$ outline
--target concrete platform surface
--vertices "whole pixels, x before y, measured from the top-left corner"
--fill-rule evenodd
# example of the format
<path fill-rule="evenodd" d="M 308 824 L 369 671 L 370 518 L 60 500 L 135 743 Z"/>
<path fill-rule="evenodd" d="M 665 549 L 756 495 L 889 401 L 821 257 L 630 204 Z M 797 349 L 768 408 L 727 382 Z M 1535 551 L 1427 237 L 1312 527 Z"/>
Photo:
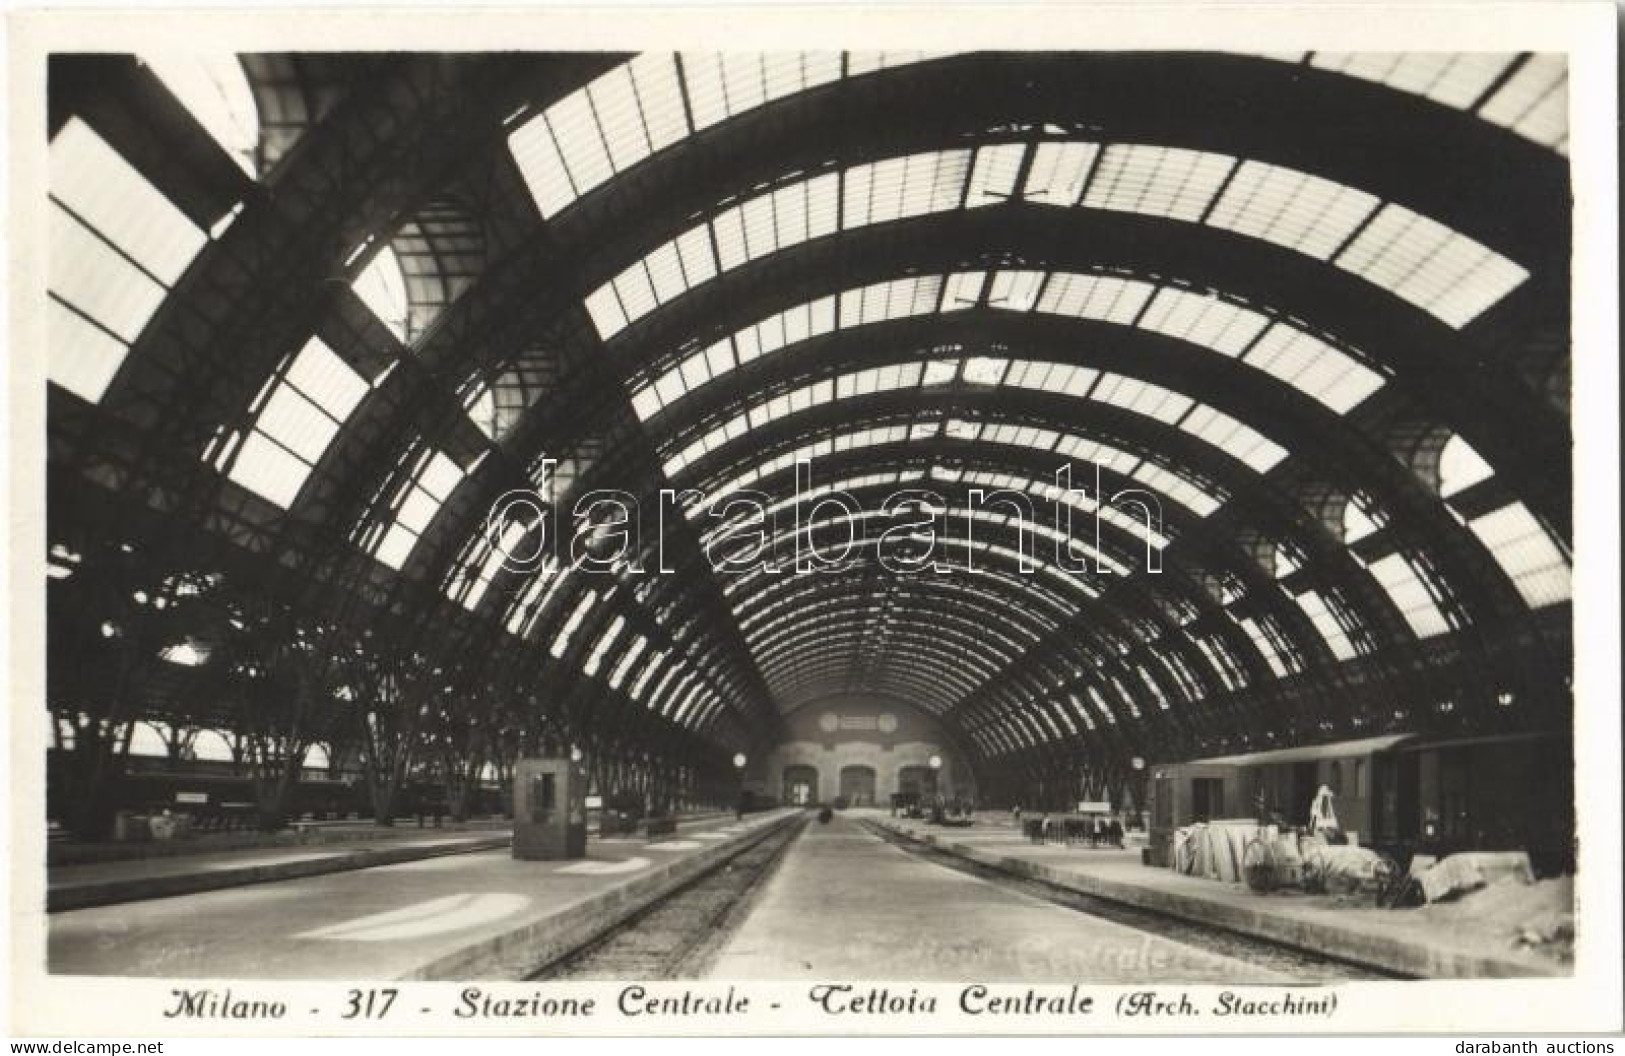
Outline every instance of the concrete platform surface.
<path fill-rule="evenodd" d="M 866 830 L 855 816 L 838 815 L 827 825 L 812 824 L 792 846 L 712 969 L 712 978 L 773 980 L 806 979 L 1025 982 L 1166 982 L 1279 983 L 1293 981 L 1284 975 L 1094 917 L 913 857 Z"/>
<path fill-rule="evenodd" d="M 586 859 L 554 862 L 515 861 L 506 848 L 427 858 L 345 872 L 53 914 L 48 917 L 47 968 L 54 973 L 128 976 L 310 979 L 339 978 L 512 978 L 537 944 L 597 926 L 636 906 L 637 900 L 799 813 L 780 811 L 744 819 L 716 818 L 690 826 L 678 838 L 590 841 Z"/>
<path fill-rule="evenodd" d="M 455 833 L 411 830 L 396 837 L 372 840 L 358 846 L 328 845 L 323 847 L 224 851 L 211 854 L 135 859 L 47 868 L 47 908 L 51 913 L 194 893 L 201 891 L 338 872 L 436 856 L 508 846 L 512 833 L 497 831 Z"/>
<path fill-rule="evenodd" d="M 1457 921 L 1432 920 L 1425 910 L 1395 910 L 1339 904 L 1337 898 L 1285 892 L 1259 896 L 1243 887 L 1141 865 L 1139 852 L 1029 843 L 1008 823 L 952 829 L 896 818 L 875 810 L 867 820 L 973 860 L 1091 894 L 1339 958 L 1387 972 L 1427 978 L 1529 977 L 1566 975 L 1564 968 L 1535 954 L 1510 948 L 1500 949 L 1480 935 L 1465 932 Z"/>
<path fill-rule="evenodd" d="M 56 912 L 200 892 L 234 886 L 297 878 L 509 846 L 512 838 L 511 821 L 499 826 L 492 822 L 454 828 L 399 826 L 352 830 L 348 840 L 334 834 L 311 845 L 294 843 L 218 848 L 215 852 L 133 857 L 94 862 L 49 865 L 47 875 L 47 910 Z M 678 817 L 679 829 L 731 816 L 715 811 Z M 639 839 L 635 837 L 614 837 L 610 840 Z"/>

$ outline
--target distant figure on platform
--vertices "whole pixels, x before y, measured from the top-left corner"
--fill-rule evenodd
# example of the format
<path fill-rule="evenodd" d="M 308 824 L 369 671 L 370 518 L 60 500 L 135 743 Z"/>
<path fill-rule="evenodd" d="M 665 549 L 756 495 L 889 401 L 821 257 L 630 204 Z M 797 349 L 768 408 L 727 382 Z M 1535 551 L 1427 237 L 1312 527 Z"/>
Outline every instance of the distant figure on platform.
<path fill-rule="evenodd" d="M 749 792 L 742 790 L 736 804 L 736 820 L 741 820 L 747 811 L 749 804 Z"/>

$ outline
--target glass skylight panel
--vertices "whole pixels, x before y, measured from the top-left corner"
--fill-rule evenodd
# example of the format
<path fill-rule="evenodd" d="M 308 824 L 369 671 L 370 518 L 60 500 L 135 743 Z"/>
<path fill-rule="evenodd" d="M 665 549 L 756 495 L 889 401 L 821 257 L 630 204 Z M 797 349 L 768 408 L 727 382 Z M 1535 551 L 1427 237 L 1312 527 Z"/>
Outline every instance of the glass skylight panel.
<path fill-rule="evenodd" d="M 519 593 L 508 612 L 506 626 L 509 633 L 522 637 L 527 636 L 538 622 L 558 588 L 569 577 L 560 571 L 554 558 L 548 557 L 543 560 L 541 567 L 534 571 Z"/>
<path fill-rule="evenodd" d="M 1459 330 L 1522 283 L 1529 275 L 1524 268 L 1469 238 L 1401 206 L 1388 203 L 1335 261 L 1337 266 L 1388 290 Z"/>
<path fill-rule="evenodd" d="M 1010 362 L 1006 384 L 1045 391 L 1081 399 L 1088 396 L 1090 388 L 1100 376 L 1099 372 L 1092 369 L 1064 364 L 1059 364 L 1022 360 Z"/>
<path fill-rule="evenodd" d="M 589 98 L 591 86 L 573 92 L 547 109 L 545 117 L 573 183 L 579 188 L 595 187 L 614 174 L 614 167 Z"/>
<path fill-rule="evenodd" d="M 479 547 L 459 576 L 448 585 L 447 594 L 454 600 L 458 600 L 468 611 L 474 611 L 487 592 L 497 572 L 502 569 L 509 555 L 513 553 L 526 534 L 526 526 L 516 521 L 508 524 L 500 537 L 498 545 L 493 546 L 487 534 L 482 531 Z"/>
<path fill-rule="evenodd" d="M 1154 491 L 1164 494 L 1192 511 L 1199 517 L 1206 517 L 1219 507 L 1220 502 L 1205 491 L 1191 484 L 1181 477 L 1150 462 L 1143 462 L 1129 474 L 1134 479 L 1145 484 Z"/>
<path fill-rule="evenodd" d="M 839 297 L 839 320 L 841 329 L 936 312 L 942 289 L 942 276 L 922 276 L 878 283 L 858 289 L 843 292 Z"/>
<path fill-rule="evenodd" d="M 1235 161 L 1231 157 L 1187 149 L 1142 145 L 1116 144 L 1106 147 L 1082 202 L 1086 207 L 1129 212 L 1188 221 L 1200 220 Z"/>
<path fill-rule="evenodd" d="M 1176 422 L 1194 403 L 1190 398 L 1157 385 L 1115 374 L 1102 374 L 1099 383 L 1091 394 L 1091 398 L 1120 408 L 1151 417 L 1168 424 Z"/>
<path fill-rule="evenodd" d="M 1159 290 L 1139 321 L 1142 328 L 1196 344 L 1228 356 L 1238 356 L 1269 324 L 1268 318 L 1257 312 L 1231 304 L 1213 295 L 1206 295 L 1164 286 Z"/>
<path fill-rule="evenodd" d="M 50 380 L 89 401 L 96 402 L 102 396 L 128 350 L 125 344 L 53 298 L 48 303 L 47 327 L 48 369 Z"/>
<path fill-rule="evenodd" d="M 608 683 L 612 689 L 619 689 L 627 674 L 648 645 L 648 638 L 638 634 L 631 642 L 608 677 Z"/>
<path fill-rule="evenodd" d="M 1329 180 L 1257 161 L 1243 161 L 1208 217 L 1207 224 L 1259 239 L 1326 261 L 1380 203 L 1375 196 Z"/>
<path fill-rule="evenodd" d="M 988 297 L 988 306 L 1013 311 L 1031 311 L 1044 284 L 1045 273 L 1041 271 L 999 271 L 994 274 Z"/>
<path fill-rule="evenodd" d="M 229 477 L 282 508 L 292 504 L 310 471 L 310 466 L 292 453 L 260 433 L 255 432 L 248 435 L 233 456 Z"/>
<path fill-rule="evenodd" d="M 287 372 L 286 381 L 340 424 L 346 420 L 368 391 L 368 385 L 356 371 L 318 338 L 312 338 L 294 359 Z"/>
<path fill-rule="evenodd" d="M 407 338 L 408 303 L 403 274 L 397 257 L 390 247 L 384 246 L 373 257 L 368 265 L 352 284 L 353 291 L 383 324 L 403 343 Z"/>
<path fill-rule="evenodd" d="M 256 176 L 256 161 L 259 139 L 258 111 L 253 94 L 240 61 L 233 53 L 157 52 L 143 54 L 139 57 L 237 165 L 250 177 Z"/>
<path fill-rule="evenodd" d="M 1488 53 L 1354 53 L 1315 52 L 1310 59 L 1311 65 L 1345 74 L 1425 97 L 1457 109 L 1469 108 L 1502 73 L 1512 59 L 1511 55 Z"/>
<path fill-rule="evenodd" d="M 670 54 L 644 54 L 610 71 L 515 130 L 508 138 L 511 152 L 544 217 L 551 217 L 614 174 L 688 135 L 688 128 L 674 60 Z"/>
<path fill-rule="evenodd" d="M 1345 505 L 1343 514 L 1344 542 L 1350 545 L 1374 534 L 1382 528 L 1382 522 L 1367 510 L 1365 502 L 1358 497 L 1352 497 Z"/>
<path fill-rule="evenodd" d="M 613 280 L 614 287 L 620 303 L 629 319 L 641 318 L 661 303 L 647 258 L 632 265 Z M 684 287 L 673 292 L 673 297 L 685 291 Z M 665 247 L 660 247 L 651 256 L 660 254 Z"/>
<path fill-rule="evenodd" d="M 1132 324 L 1156 290 L 1154 285 L 1134 280 L 1070 273 L 1053 273 L 1045 286 L 1037 307 L 1038 311 L 1072 317 L 1094 319 L 1126 325 Z"/>
<path fill-rule="evenodd" d="M 1091 462 L 1120 473 L 1126 473 L 1140 461 L 1139 457 L 1089 439 L 1077 436 L 1064 436 L 1055 446 L 1056 452 L 1079 461 Z"/>
<path fill-rule="evenodd" d="M 651 658 L 628 689 L 628 695 L 634 699 L 640 701 L 644 700 L 644 691 L 653 676 L 664 668 L 668 660 L 668 656 L 663 650 L 656 650 L 651 654 Z"/>
<path fill-rule="evenodd" d="M 1003 381 L 1006 371 L 1010 365 L 1008 360 L 990 357 L 972 357 L 965 360 L 962 370 L 962 378 L 965 383 L 976 385 L 997 386 Z"/>
<path fill-rule="evenodd" d="M 713 376 L 709 358 L 705 352 L 701 352 L 687 358 L 678 368 L 684 391 L 691 391 L 711 380 Z"/>
<path fill-rule="evenodd" d="M 1549 535 L 1523 503 L 1515 503 L 1469 521 L 1470 528 L 1489 550 L 1513 582 L 1527 604 L 1535 608 L 1568 600 L 1571 595 L 1571 570 L 1568 561 Z"/>
<path fill-rule="evenodd" d="M 1218 673 L 1226 688 L 1233 691 L 1245 687 L 1246 683 L 1239 666 L 1224 648 L 1218 639 L 1192 634 L 1191 639 Z"/>
<path fill-rule="evenodd" d="M 68 210 L 87 228 L 119 250 L 163 284 L 172 286 L 207 240 L 203 232 L 83 121 L 71 117 L 51 142 L 49 164 L 49 195 Z"/>
<path fill-rule="evenodd" d="M 368 390 L 367 382 L 318 338 L 311 339 L 274 383 L 258 412 L 253 428 L 226 473 L 233 480 L 283 508 L 290 506 L 309 474 Z"/>
<path fill-rule="evenodd" d="M 805 181 L 800 181 L 756 197 L 718 215 L 711 222 L 717 244 L 720 269 L 725 271 L 780 250 L 836 231 L 836 199 L 839 177 L 831 173 Z M 627 306 L 628 314 L 635 318 L 639 313 Z"/>
<path fill-rule="evenodd" d="M 1198 701 L 1203 695 L 1203 686 L 1190 665 L 1182 654 L 1174 649 L 1170 642 L 1163 642 L 1156 656 L 1166 670 L 1172 675 L 1186 701 Z"/>
<path fill-rule="evenodd" d="M 675 242 L 669 242 L 655 249 L 644 261 L 651 291 L 648 295 L 649 300 L 659 304 L 677 297 L 688 288 Z"/>
<path fill-rule="evenodd" d="M 617 640 L 626 625 L 625 617 L 617 615 L 600 636 L 590 651 L 583 664 L 583 673 L 590 675 L 597 674 L 604 656 Z"/>
<path fill-rule="evenodd" d="M 1135 697 L 1119 677 L 1112 674 L 1109 679 L 1115 689 L 1120 700 L 1134 718 L 1141 718 L 1141 713 Z"/>
<path fill-rule="evenodd" d="M 1024 143 L 984 146 L 977 149 L 965 197 L 965 206 L 969 208 L 1004 203 L 1014 196 L 1015 182 L 1023 159 L 1028 148 Z"/>
<path fill-rule="evenodd" d="M 959 207 L 970 166 L 971 150 L 960 149 L 909 155 L 846 169 L 844 184 L 843 221 L 845 229 L 951 210 Z"/>
<path fill-rule="evenodd" d="M 165 286 L 124 257 L 120 252 L 53 200 L 49 216 L 49 258 L 48 285 L 53 298 L 106 332 L 124 347 L 136 340 L 167 292 Z M 69 366 L 73 361 L 65 356 L 63 366 Z"/>
<path fill-rule="evenodd" d="M 957 376 L 960 364 L 960 360 L 932 360 L 925 364 L 921 384 L 926 387 L 945 385 L 954 381 Z"/>
<path fill-rule="evenodd" d="M 538 115 L 517 128 L 508 137 L 509 150 L 543 218 L 554 216 L 577 199 L 578 193 L 556 144 L 545 115 Z"/>
<path fill-rule="evenodd" d="M 1568 131 L 1567 98 L 1568 79 L 1566 58 L 1559 54 L 1538 54 L 1530 57 L 1524 64 L 1485 104 L 1478 112 L 1481 117 L 1543 145 L 1566 151 Z"/>
<path fill-rule="evenodd" d="M 1153 700 L 1161 710 L 1166 710 L 1169 706 L 1169 702 L 1160 685 L 1144 665 L 1135 665 L 1134 670 Z"/>
<path fill-rule="evenodd" d="M 763 56 L 765 95 L 770 100 L 776 99 L 841 79 L 842 58 L 840 53 L 831 51 L 797 53 L 793 52 L 769 53 Z"/>
<path fill-rule="evenodd" d="M 1266 473 L 1286 457 L 1286 450 L 1245 424 L 1214 408 L 1198 405 L 1178 424 L 1182 430 L 1206 441 L 1260 473 Z"/>
<path fill-rule="evenodd" d="M 1089 700 L 1093 703 L 1097 713 L 1108 725 L 1116 725 L 1116 716 L 1114 710 L 1110 707 L 1104 696 L 1096 686 L 1087 684 L 1084 688 Z"/>
<path fill-rule="evenodd" d="M 1328 607 L 1324 599 L 1315 591 L 1308 591 L 1296 596 L 1297 603 L 1323 638 L 1335 657 L 1340 660 L 1347 660 L 1356 657 L 1356 651 L 1346 630 Z"/>
<path fill-rule="evenodd" d="M 975 306 L 979 299 L 986 277 L 986 272 L 975 271 L 954 273 L 945 277 L 940 311 L 947 312 L 968 309 Z"/>
<path fill-rule="evenodd" d="M 1449 498 L 1493 476 L 1493 470 L 1464 439 L 1458 436 L 1452 436 L 1441 449 L 1439 464 L 1440 497 Z"/>
<path fill-rule="evenodd" d="M 568 647 L 571 638 L 598 601 L 598 593 L 594 590 L 590 590 L 582 595 L 550 645 L 550 654 L 556 659 L 561 659 Z"/>
<path fill-rule="evenodd" d="M 1036 146 L 1034 156 L 1022 194 L 1027 200 L 1065 207 L 1076 206 L 1100 148 L 1095 143 L 1079 142 L 1041 142 Z"/>
<path fill-rule="evenodd" d="M 1237 618 L 1232 615 L 1232 619 L 1250 638 L 1276 677 L 1284 677 L 1291 672 L 1286 662 L 1278 650 L 1274 640 L 1257 621 L 1251 618 Z"/>
<path fill-rule="evenodd" d="M 49 153 L 49 217 L 47 285 L 60 310 L 52 309 L 46 372 L 52 381 L 92 403 L 100 400 L 124 357 L 172 286 L 207 240 L 207 236 L 83 121 L 71 117 L 51 142 Z"/>
<path fill-rule="evenodd" d="M 401 568 L 434 515 L 464 477 L 464 471 L 443 453 L 431 449 L 414 476 L 397 495 L 396 512 L 391 524 L 381 537 L 374 552 L 379 560 L 397 570 Z"/>
<path fill-rule="evenodd" d="M 612 281 L 597 288 L 585 298 L 584 304 L 599 334 L 606 339 L 626 327 L 630 321 L 621 307 Z"/>
<path fill-rule="evenodd" d="M 1358 405 L 1385 383 L 1382 376 L 1320 339 L 1278 322 L 1243 357 L 1243 361 L 1308 394 L 1339 414 L 1344 414 Z"/>
<path fill-rule="evenodd" d="M 615 68 L 603 75 L 589 86 L 593 115 L 596 120 L 614 171 L 621 171 L 652 153 L 651 146 L 641 113 L 629 64 Z"/>
<path fill-rule="evenodd" d="M 1372 563 L 1368 569 L 1390 597 L 1418 638 L 1425 638 L 1448 632 L 1450 626 L 1436 599 L 1408 559 L 1402 553 L 1394 552 Z"/>

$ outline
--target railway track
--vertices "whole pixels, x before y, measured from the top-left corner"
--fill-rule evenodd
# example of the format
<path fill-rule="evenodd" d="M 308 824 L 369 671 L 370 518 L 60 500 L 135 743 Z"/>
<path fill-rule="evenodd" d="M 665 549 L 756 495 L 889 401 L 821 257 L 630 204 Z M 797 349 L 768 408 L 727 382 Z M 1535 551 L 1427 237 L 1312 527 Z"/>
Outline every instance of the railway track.
<path fill-rule="evenodd" d="M 693 979 L 704 975 L 738 925 L 750 914 L 755 898 L 781 861 L 785 852 L 810 821 L 805 816 L 780 827 L 587 944 L 539 968 L 526 978 L 533 980 L 654 980 Z"/>
<path fill-rule="evenodd" d="M 1157 937 L 1312 982 L 1397 979 L 1406 977 L 1240 933 L 1065 888 L 1034 878 L 1021 876 L 955 855 L 931 844 L 904 837 L 881 826 L 864 821 L 864 829 L 911 856 L 1056 905 L 1149 933 Z"/>

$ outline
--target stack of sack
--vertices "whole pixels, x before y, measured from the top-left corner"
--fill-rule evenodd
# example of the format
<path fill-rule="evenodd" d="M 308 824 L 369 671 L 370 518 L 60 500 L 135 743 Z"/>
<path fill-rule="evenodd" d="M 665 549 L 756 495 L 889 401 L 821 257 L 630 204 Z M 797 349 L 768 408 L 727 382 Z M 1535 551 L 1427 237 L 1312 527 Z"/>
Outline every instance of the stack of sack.
<path fill-rule="evenodd" d="M 1532 867 L 1526 852 L 1465 852 L 1451 855 L 1426 868 L 1418 868 L 1419 863 L 1413 863 L 1413 870 L 1429 903 L 1443 901 L 1491 884 L 1509 881 L 1527 885 L 1535 882 Z"/>
<path fill-rule="evenodd" d="M 1393 863 L 1369 848 L 1350 845 L 1330 845 L 1318 836 L 1300 838 L 1299 849 L 1302 860 L 1302 886 L 1307 891 L 1342 895 L 1379 893 L 1390 880 L 1393 872 Z"/>
<path fill-rule="evenodd" d="M 1253 819 L 1237 819 L 1198 824 L 1176 830 L 1173 839 L 1173 868 L 1175 872 L 1231 883 L 1242 882 L 1247 845 L 1258 837 L 1259 825 Z"/>

